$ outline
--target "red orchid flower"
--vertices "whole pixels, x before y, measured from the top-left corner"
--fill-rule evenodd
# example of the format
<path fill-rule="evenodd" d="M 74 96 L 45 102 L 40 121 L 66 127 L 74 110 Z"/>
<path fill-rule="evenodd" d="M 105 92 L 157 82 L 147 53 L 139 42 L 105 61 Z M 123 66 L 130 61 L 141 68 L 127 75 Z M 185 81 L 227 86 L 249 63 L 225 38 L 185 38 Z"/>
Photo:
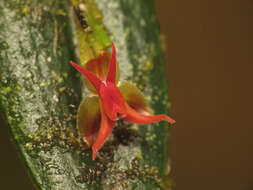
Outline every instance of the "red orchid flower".
<path fill-rule="evenodd" d="M 112 53 L 109 66 L 106 60 L 108 69 L 107 76 L 102 76 L 100 71 L 97 77 L 95 73 L 91 72 L 86 68 L 84 68 L 71 61 L 70 63 L 92 84 L 98 96 L 91 96 L 84 99 L 79 108 L 78 112 L 78 122 L 79 130 L 82 134 L 88 146 L 92 145 L 93 159 L 94 160 L 97 152 L 103 145 L 107 138 L 111 133 L 117 119 L 121 118 L 128 122 L 142 124 L 146 124 L 156 122 L 163 120 L 167 121 L 172 124 L 176 121 L 166 115 L 151 115 L 147 105 L 141 93 L 135 86 L 126 82 L 117 88 L 116 75 L 117 67 L 116 56 L 116 52 L 113 42 L 112 45 Z M 96 59 L 92 61 L 93 64 L 100 63 L 102 59 Z M 102 56 L 108 55 L 106 54 Z"/>

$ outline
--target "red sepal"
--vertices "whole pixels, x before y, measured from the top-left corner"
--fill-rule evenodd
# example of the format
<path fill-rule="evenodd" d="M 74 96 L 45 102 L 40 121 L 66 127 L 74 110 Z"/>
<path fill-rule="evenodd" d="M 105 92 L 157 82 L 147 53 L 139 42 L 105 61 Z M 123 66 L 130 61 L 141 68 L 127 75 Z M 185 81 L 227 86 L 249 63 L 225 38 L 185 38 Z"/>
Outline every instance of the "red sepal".
<path fill-rule="evenodd" d="M 158 122 L 162 120 L 168 121 L 169 123 L 174 124 L 175 122 L 176 121 L 166 115 L 145 115 L 138 112 L 132 108 L 128 105 L 126 103 L 127 113 L 126 117 L 124 117 L 124 120 L 128 122 L 142 124 L 146 124 L 156 122 Z"/>
<path fill-rule="evenodd" d="M 101 80 L 94 74 L 90 72 L 84 68 L 77 64 L 71 61 L 70 60 L 70 64 L 71 64 L 80 72 L 90 81 L 98 93 L 100 89 L 101 84 L 102 85 L 103 84 Z"/>
<path fill-rule="evenodd" d="M 111 43 L 112 47 L 112 54 L 111 58 L 108 72 L 106 82 L 110 82 L 115 84 L 116 80 L 116 51 L 115 47 L 113 43 Z"/>
<path fill-rule="evenodd" d="M 92 147 L 93 155 L 93 160 L 95 160 L 96 155 L 97 151 L 101 148 L 108 137 L 111 133 L 115 122 L 109 119 L 105 113 L 104 112 L 102 108 L 101 109 L 101 122 L 100 127 L 97 138 L 95 142 Z"/>

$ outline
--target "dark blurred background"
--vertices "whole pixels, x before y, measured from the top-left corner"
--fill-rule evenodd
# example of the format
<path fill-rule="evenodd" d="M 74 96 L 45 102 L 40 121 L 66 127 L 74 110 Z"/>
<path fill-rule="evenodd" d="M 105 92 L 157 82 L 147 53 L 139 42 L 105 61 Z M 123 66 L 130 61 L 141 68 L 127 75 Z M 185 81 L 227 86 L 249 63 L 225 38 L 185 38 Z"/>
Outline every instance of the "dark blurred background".
<path fill-rule="evenodd" d="M 177 190 L 253 190 L 253 124 L 251 114 L 253 90 L 252 86 L 253 58 L 253 2 L 244 0 L 184 0 L 180 1 L 172 0 L 155 0 L 158 15 L 161 25 L 161 30 L 166 38 L 166 58 L 170 95 L 172 103 L 171 115 L 177 120 L 177 125 L 172 131 L 170 151 L 172 155 L 173 173 Z M 7 129 L 0 127 L 0 148 L 1 152 L 0 165 L 0 177 L 1 187 L 8 186 L 9 190 L 19 189 L 32 190 L 32 186 L 21 162 L 17 157 L 14 146 L 10 142 Z"/>
<path fill-rule="evenodd" d="M 161 29 L 167 40 L 166 60 L 170 93 L 172 104 L 171 114 L 177 121 L 176 127 L 172 130 L 171 145 L 173 171 L 177 190 L 253 190 L 253 124 L 252 120 L 253 76 L 253 2 L 244 0 L 183 0 L 179 1 L 173 0 L 155 0 L 157 11 L 161 25 Z"/>

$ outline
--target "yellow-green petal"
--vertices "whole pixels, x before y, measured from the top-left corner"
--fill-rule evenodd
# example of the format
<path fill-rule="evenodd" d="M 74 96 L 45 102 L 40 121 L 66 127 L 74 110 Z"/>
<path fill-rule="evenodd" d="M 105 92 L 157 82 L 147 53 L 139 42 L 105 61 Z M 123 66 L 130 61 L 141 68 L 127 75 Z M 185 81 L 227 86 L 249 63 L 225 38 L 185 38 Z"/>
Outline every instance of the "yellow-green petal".
<path fill-rule="evenodd" d="M 120 82 L 119 87 L 120 90 L 124 98 L 128 105 L 135 109 L 138 112 L 142 112 L 151 113 L 151 109 L 150 109 L 148 104 L 140 90 L 133 84 L 123 81 L 125 82 Z"/>
<path fill-rule="evenodd" d="M 80 137 L 81 136 L 85 143 L 87 143 L 88 147 L 92 145 L 95 142 L 100 125 L 101 115 L 100 110 L 99 97 L 97 96 L 89 96 L 85 98 L 84 98 L 80 105 L 79 106 L 77 114 L 77 124 Z"/>

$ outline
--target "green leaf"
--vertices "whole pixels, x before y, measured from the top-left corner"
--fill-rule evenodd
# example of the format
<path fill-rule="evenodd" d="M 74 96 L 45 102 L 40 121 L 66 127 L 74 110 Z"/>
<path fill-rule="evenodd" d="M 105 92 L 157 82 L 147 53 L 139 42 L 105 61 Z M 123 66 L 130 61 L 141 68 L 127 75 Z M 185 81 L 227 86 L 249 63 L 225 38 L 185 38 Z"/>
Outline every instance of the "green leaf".
<path fill-rule="evenodd" d="M 73 25 L 73 8 L 66 1 L 56 0 L 2 0 L 0 6 L 0 109 L 5 121 L 5 126 L 9 128 L 36 186 L 40 189 L 71 189 L 75 190 L 92 189 L 170 189 L 171 183 L 168 179 L 167 172 L 169 166 L 167 148 L 168 128 L 167 123 L 163 122 L 146 126 L 140 126 L 129 124 L 119 121 L 112 135 L 99 152 L 96 161 L 91 161 L 91 150 L 87 148 L 78 134 L 76 124 L 76 111 L 83 97 L 88 95 L 77 72 L 70 66 L 69 61 L 79 59 L 76 55 L 73 37 L 80 41 Z M 160 47 L 159 28 L 155 17 L 153 0 L 126 0 L 90 0 L 84 2 L 93 4 L 93 9 L 87 9 L 84 15 L 88 20 L 89 27 L 98 29 L 93 34 L 93 40 L 87 40 L 88 47 L 96 52 L 93 56 L 97 56 L 100 50 L 108 48 L 109 38 L 114 42 L 118 52 L 117 57 L 121 72 L 121 80 L 128 80 L 136 84 L 144 94 L 155 113 L 166 113 L 168 108 L 168 95 L 162 51 Z M 94 15 L 94 10 L 99 11 L 95 13 L 103 16 L 99 22 L 90 19 L 88 15 Z M 79 1 L 75 1 L 73 5 L 78 6 Z M 88 35 L 89 30 L 83 33 Z M 93 57 L 88 56 L 87 61 Z M 78 46 L 80 53 L 82 48 Z"/>

